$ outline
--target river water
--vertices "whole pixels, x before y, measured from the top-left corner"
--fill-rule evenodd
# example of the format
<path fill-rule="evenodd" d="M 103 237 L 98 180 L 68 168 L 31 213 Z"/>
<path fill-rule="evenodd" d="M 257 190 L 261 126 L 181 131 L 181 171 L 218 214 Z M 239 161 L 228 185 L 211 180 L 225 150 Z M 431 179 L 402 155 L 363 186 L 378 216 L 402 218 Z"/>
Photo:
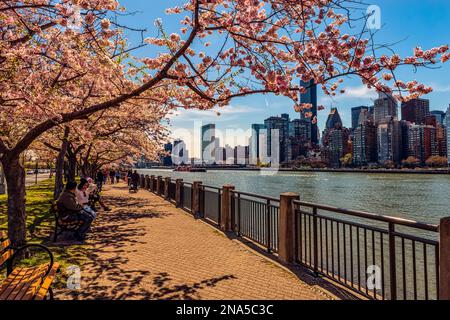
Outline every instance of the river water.
<path fill-rule="evenodd" d="M 138 171 L 144 174 L 176 178 L 181 178 L 188 182 L 201 181 L 206 185 L 220 187 L 226 184 L 234 185 L 238 191 L 255 193 L 261 195 L 277 197 L 284 192 L 294 192 L 299 193 L 303 201 L 311 202 L 349 209 L 366 211 L 374 213 L 411 219 L 418 221 L 437 224 L 442 217 L 450 216 L 450 175 L 385 174 L 345 173 L 323 173 L 319 172 L 303 173 L 280 172 L 274 175 L 266 175 L 253 171 L 218 171 L 210 170 L 206 173 L 182 173 L 165 170 L 154 169 Z"/>

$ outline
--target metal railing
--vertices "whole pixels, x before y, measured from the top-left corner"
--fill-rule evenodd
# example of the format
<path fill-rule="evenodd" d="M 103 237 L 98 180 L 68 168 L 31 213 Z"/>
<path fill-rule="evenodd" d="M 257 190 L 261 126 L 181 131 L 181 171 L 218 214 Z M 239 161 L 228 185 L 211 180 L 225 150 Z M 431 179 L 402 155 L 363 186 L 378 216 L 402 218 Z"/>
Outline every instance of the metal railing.
<path fill-rule="evenodd" d="M 278 232 L 279 222 L 279 210 L 280 200 L 275 198 L 267 197 L 249 193 L 232 191 L 232 224 L 234 225 L 235 231 L 239 236 L 243 236 L 261 245 L 266 248 L 268 252 L 278 252 L 279 244 L 279 236 Z"/>
<path fill-rule="evenodd" d="M 176 182 L 175 182 L 172 180 L 170 180 L 168 190 L 168 197 L 171 202 L 175 202 L 176 200 Z"/>
<path fill-rule="evenodd" d="M 355 292 L 370 299 L 388 300 L 430 300 L 439 299 L 439 227 L 435 225 L 359 211 L 349 210 L 301 201 L 293 201 L 293 219 L 295 262 L 309 269 L 318 276 L 326 277 Z M 280 246 L 279 230 L 280 226 L 280 199 L 231 190 L 229 202 L 232 228 L 235 233 L 262 246 L 270 253 L 278 253 Z M 223 216 L 222 207 L 224 189 L 199 184 L 198 193 L 200 216 L 219 227 Z M 187 212 L 193 213 L 194 184 L 182 181 L 180 193 L 179 206 Z M 176 183 L 171 180 L 169 187 L 169 200 L 176 201 Z M 164 180 L 162 180 L 160 193 L 164 196 Z"/>
<path fill-rule="evenodd" d="M 201 185 L 200 190 L 201 191 L 200 200 L 201 205 L 200 212 L 202 217 L 219 226 L 220 226 L 221 222 L 221 209 L 222 193 L 222 189 L 216 187 Z"/>
<path fill-rule="evenodd" d="M 182 208 L 187 211 L 192 213 L 193 211 L 193 184 L 185 182 L 184 182 L 182 186 L 181 199 L 181 208 Z"/>
<path fill-rule="evenodd" d="M 357 211 L 347 210 L 304 202 L 295 201 L 295 225 L 297 262 L 311 269 L 316 273 L 327 277 L 368 298 L 384 300 L 427 300 L 439 298 L 439 259 L 438 226 L 425 224 L 418 222 Z"/>

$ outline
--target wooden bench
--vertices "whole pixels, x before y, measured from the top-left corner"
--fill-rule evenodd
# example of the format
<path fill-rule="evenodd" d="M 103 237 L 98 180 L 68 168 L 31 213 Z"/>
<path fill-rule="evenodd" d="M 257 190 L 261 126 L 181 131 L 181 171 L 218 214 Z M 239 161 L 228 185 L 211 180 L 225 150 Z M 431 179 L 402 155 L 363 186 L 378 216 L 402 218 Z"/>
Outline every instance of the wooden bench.
<path fill-rule="evenodd" d="M 55 219 L 55 223 L 54 242 L 57 242 L 58 236 L 67 231 L 72 233 L 76 232 L 83 222 L 79 220 L 71 220 L 69 219 L 67 220 L 60 216 L 57 205 L 57 201 L 52 201 L 51 204 L 51 213 L 54 215 Z"/>
<path fill-rule="evenodd" d="M 53 293 L 51 286 L 55 278 L 57 272 L 59 268 L 59 264 L 55 262 L 52 253 L 47 247 L 40 245 L 30 244 L 16 250 L 13 249 L 10 242 L 5 233 L 0 232 L 0 268 L 6 264 L 7 272 L 7 278 L 0 285 L 0 300 L 42 300 L 53 299 Z M 14 268 L 14 261 L 31 248 L 37 249 L 45 253 L 49 256 L 49 263 L 39 265 L 32 267 L 20 267 Z"/>

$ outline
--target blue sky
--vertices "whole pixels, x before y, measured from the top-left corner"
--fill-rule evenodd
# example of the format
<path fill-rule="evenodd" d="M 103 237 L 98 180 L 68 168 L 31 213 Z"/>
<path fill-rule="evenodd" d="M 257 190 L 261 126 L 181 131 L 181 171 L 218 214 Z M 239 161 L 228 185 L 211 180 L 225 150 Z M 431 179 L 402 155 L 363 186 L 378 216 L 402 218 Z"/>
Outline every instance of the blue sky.
<path fill-rule="evenodd" d="M 401 55 L 410 55 L 414 46 L 420 46 L 425 49 L 450 43 L 450 9 L 449 0 L 367 0 L 366 3 L 378 5 L 381 10 L 382 27 L 377 36 L 377 43 L 396 43 L 392 48 Z M 194 132 L 195 124 L 214 122 L 222 132 L 226 130 L 241 129 L 235 136 L 239 136 L 241 141 L 235 142 L 235 138 L 231 133 L 221 140 L 231 145 L 243 143 L 243 130 L 247 130 L 252 123 L 261 123 L 270 116 L 288 112 L 293 118 L 298 116 L 293 110 L 291 101 L 271 95 L 254 96 L 233 100 L 228 108 L 221 110 L 221 116 L 217 116 L 215 112 L 185 111 L 178 112 L 171 118 L 171 128 L 174 132 L 174 138 L 183 138 L 186 142 L 193 155 L 198 155 L 198 132 Z M 133 27 L 148 29 L 146 36 L 157 36 L 157 31 L 154 25 L 155 19 L 162 18 L 167 32 L 177 32 L 180 27 L 179 22 L 180 16 L 165 16 L 165 8 L 183 4 L 184 0 L 119 0 L 132 15 L 123 18 L 121 22 Z M 431 100 L 431 109 L 436 110 L 446 110 L 450 103 L 450 62 L 436 70 L 421 69 L 416 73 L 410 69 L 404 69 L 398 73 L 402 80 L 417 80 L 433 87 L 435 91 L 426 97 Z M 332 100 L 325 97 L 319 92 L 319 102 L 324 105 L 327 109 L 319 114 L 319 125 L 322 129 L 327 116 L 327 110 L 332 107 L 338 107 L 345 125 L 350 126 L 351 117 L 350 110 L 353 106 L 364 105 L 370 105 L 374 95 L 360 85 L 359 80 L 346 80 L 345 85 L 347 93 Z M 134 52 L 138 56 L 155 56 L 155 48 L 147 47 Z M 135 35 L 130 35 L 130 41 L 136 41 Z"/>

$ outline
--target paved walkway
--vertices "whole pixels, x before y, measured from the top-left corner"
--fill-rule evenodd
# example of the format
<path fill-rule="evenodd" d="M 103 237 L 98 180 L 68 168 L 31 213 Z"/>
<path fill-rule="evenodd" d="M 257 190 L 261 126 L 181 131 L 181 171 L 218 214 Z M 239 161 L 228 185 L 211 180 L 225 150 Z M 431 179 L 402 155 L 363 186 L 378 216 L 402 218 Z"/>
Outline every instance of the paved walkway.
<path fill-rule="evenodd" d="M 335 296 L 319 287 L 317 280 L 305 273 L 295 274 L 256 252 L 237 240 L 231 240 L 222 233 L 203 222 L 194 218 L 160 198 L 146 191 L 141 191 L 137 194 L 130 195 L 125 185 L 115 185 L 105 192 L 107 202 L 115 209 L 111 212 L 103 214 L 97 221 L 89 239 L 89 262 L 82 267 L 82 289 L 78 291 L 60 290 L 56 291 L 56 297 L 62 299 L 229 299 L 289 299 L 335 299 Z"/>

